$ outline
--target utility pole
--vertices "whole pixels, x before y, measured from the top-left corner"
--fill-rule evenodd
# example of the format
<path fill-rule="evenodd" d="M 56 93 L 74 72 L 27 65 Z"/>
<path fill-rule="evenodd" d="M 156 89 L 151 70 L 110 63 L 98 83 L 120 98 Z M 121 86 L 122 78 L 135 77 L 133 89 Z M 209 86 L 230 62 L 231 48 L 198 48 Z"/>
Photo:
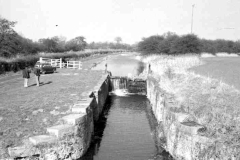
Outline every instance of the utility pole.
<path fill-rule="evenodd" d="M 193 11 L 195 4 L 193 4 L 192 7 L 192 14 L 191 27 L 191 33 L 192 35 L 193 25 Z"/>

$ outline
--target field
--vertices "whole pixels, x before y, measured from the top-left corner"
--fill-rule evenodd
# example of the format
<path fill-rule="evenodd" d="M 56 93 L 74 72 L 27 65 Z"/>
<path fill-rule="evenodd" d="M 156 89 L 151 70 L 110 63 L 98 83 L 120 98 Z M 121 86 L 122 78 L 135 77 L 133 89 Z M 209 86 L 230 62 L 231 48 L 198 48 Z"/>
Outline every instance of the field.
<path fill-rule="evenodd" d="M 213 58 L 203 58 L 202 60 L 204 63 L 204 65 L 198 66 L 191 69 L 189 70 L 193 71 L 198 74 L 208 77 L 212 78 L 217 79 L 234 87 L 239 90 L 240 90 L 240 57 L 215 57 Z"/>
<path fill-rule="evenodd" d="M 25 88 L 23 86 L 23 79 L 20 72 L 3 75 L 0 76 L 0 152 L 0 160 L 2 153 L 6 153 L 6 148 L 16 146 L 20 144 L 22 139 L 26 139 L 30 136 L 42 134 L 46 133 L 46 127 L 56 124 L 59 118 L 69 113 L 70 107 L 79 100 L 85 98 L 89 92 L 94 90 L 94 85 L 98 82 L 104 71 L 95 71 L 89 70 L 95 63 L 99 63 L 103 58 L 102 54 L 91 58 L 85 59 L 83 63 L 83 70 L 73 69 L 57 69 L 57 73 L 41 75 L 40 80 L 40 87 L 36 87 L 35 77 L 31 72 L 31 77 L 29 81 L 29 87 Z"/>
<path fill-rule="evenodd" d="M 240 108 L 239 75 L 240 71 L 239 66 L 240 59 L 237 57 L 233 58 L 227 57 L 222 58 L 218 57 L 212 58 L 205 58 L 203 59 L 193 55 L 188 55 L 184 56 L 151 56 L 145 59 L 146 62 L 151 64 L 152 75 L 159 80 L 159 86 L 168 93 L 175 107 L 182 111 L 191 115 L 196 119 L 197 123 L 205 126 L 207 130 L 201 134 L 216 139 L 216 145 L 224 146 L 225 149 L 217 151 L 220 159 L 228 155 L 234 156 L 240 158 L 240 125 L 239 127 Z"/>

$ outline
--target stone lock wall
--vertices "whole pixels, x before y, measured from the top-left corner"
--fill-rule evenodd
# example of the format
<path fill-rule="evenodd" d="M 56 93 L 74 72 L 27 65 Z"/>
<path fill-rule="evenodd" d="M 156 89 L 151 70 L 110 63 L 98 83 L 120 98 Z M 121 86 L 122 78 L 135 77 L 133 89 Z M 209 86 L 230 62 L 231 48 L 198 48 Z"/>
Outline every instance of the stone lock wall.
<path fill-rule="evenodd" d="M 110 77 L 108 76 L 103 78 L 99 81 L 100 83 L 96 85 L 98 86 L 95 86 L 93 93 L 96 98 L 96 101 L 98 105 L 97 109 L 98 111 L 98 115 L 94 115 L 97 116 L 95 120 L 98 120 L 98 117 L 101 112 L 102 112 L 106 99 L 108 95 L 108 94 L 105 93 L 109 93 L 110 89 Z"/>
<path fill-rule="evenodd" d="M 103 109 L 106 100 L 109 93 L 109 87 L 110 77 L 105 73 L 99 81 L 99 83 L 95 86 L 94 91 L 89 93 L 89 96 L 84 99 L 77 101 L 74 105 L 70 107 L 71 113 L 61 118 L 57 124 L 53 126 L 46 128 L 46 135 L 39 135 L 27 138 L 23 141 L 23 145 L 15 147 L 8 148 L 9 157 L 8 160 L 21 157 L 27 157 L 27 159 L 35 155 L 40 155 L 40 159 L 48 160 L 71 159 L 77 159 L 81 157 L 88 149 L 91 143 L 94 132 L 94 121 L 97 121 Z"/>
<path fill-rule="evenodd" d="M 211 155 L 215 146 L 214 140 L 201 135 L 200 132 L 206 128 L 195 121 L 194 122 L 194 118 L 190 115 L 179 110 L 174 106 L 169 99 L 169 95 L 160 88 L 157 81 L 153 77 L 149 76 L 147 80 L 147 95 L 152 105 L 152 110 L 158 123 L 157 130 L 157 134 L 156 134 L 158 141 L 162 147 L 168 151 L 175 159 L 184 160 L 197 160 L 202 159 L 206 160 L 211 159 Z"/>

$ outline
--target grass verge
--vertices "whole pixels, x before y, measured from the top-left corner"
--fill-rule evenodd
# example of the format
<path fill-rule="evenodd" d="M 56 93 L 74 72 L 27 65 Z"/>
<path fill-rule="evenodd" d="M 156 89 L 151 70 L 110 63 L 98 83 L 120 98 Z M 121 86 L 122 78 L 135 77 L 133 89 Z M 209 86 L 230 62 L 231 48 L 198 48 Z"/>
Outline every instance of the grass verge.
<path fill-rule="evenodd" d="M 234 157 L 240 157 L 240 126 L 238 125 L 240 120 L 240 92 L 236 89 L 228 85 L 217 79 L 214 79 L 197 74 L 188 70 L 189 68 L 203 64 L 199 57 L 191 55 L 181 56 L 158 56 L 154 55 L 146 58 L 144 61 L 151 64 L 151 69 L 154 77 L 159 80 L 159 84 L 161 88 L 174 97 L 175 106 L 188 113 L 192 115 L 197 119 L 198 123 L 208 127 L 205 136 L 216 138 L 218 145 L 224 146 L 226 147 L 220 147 L 223 149 L 217 151 L 217 155 L 222 158 L 230 155 Z"/>
<path fill-rule="evenodd" d="M 40 82 L 40 87 L 36 87 L 35 77 L 31 72 L 31 77 L 29 80 L 29 87 L 25 88 L 23 86 L 23 80 L 21 77 L 2 82 L 0 84 L 0 155 L 0 159 L 5 159 L 2 157 L 6 156 L 8 147 L 15 147 L 21 145 L 23 140 L 27 139 L 32 136 L 46 134 L 46 128 L 57 124 L 58 120 L 62 117 L 71 113 L 71 107 L 81 99 L 85 99 L 90 91 L 93 91 L 95 86 L 103 75 L 103 71 L 97 71 L 66 69 L 59 69 L 58 73 L 41 75 Z"/>

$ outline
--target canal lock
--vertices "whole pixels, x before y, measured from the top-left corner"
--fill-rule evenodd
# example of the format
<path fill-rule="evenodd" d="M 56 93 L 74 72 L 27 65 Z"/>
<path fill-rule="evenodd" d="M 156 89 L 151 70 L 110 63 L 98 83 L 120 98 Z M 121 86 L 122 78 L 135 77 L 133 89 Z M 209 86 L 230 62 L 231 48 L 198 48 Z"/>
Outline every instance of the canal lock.
<path fill-rule="evenodd" d="M 99 118 L 95 125 L 93 141 L 88 151 L 80 160 L 129 160 L 172 160 L 172 158 L 162 147 L 162 140 L 157 139 L 159 132 L 159 126 L 152 112 L 150 104 L 146 96 L 147 90 L 146 81 L 142 79 L 133 79 L 126 77 L 114 76 L 110 76 L 110 89 L 111 91 L 108 97 L 103 110 L 102 114 Z"/>

